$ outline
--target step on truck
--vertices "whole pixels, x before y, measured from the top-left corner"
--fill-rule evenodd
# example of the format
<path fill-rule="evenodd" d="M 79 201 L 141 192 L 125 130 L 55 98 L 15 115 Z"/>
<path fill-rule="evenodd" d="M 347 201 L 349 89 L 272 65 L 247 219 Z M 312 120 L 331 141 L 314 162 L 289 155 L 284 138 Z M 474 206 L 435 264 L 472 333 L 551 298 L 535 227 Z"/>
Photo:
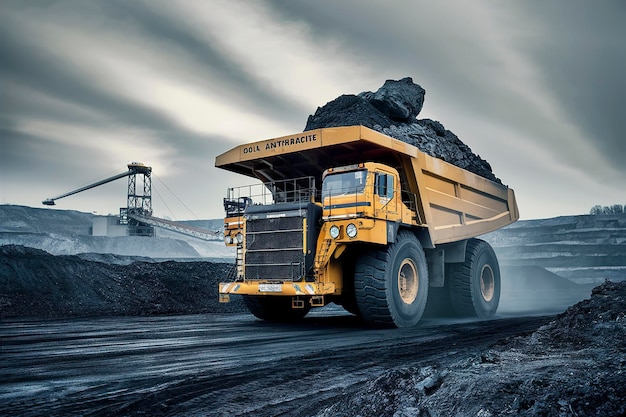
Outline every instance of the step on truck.
<path fill-rule="evenodd" d="M 311 309 L 334 301 L 369 324 L 409 327 L 417 324 L 427 307 L 464 316 L 490 317 L 497 311 L 500 295 L 500 273 L 497 259 L 491 245 L 476 237 L 510 224 L 519 218 L 514 192 L 509 188 L 422 152 L 414 146 L 362 126 L 352 126 L 313 130 L 238 146 L 216 157 L 216 167 L 258 179 L 255 185 L 228 189 L 224 200 L 225 216 L 224 233 L 226 245 L 236 247 L 236 265 L 230 278 L 219 284 L 220 302 L 229 302 L 231 294 L 241 295 L 249 311 L 261 320 L 290 321 L 303 318 Z"/>

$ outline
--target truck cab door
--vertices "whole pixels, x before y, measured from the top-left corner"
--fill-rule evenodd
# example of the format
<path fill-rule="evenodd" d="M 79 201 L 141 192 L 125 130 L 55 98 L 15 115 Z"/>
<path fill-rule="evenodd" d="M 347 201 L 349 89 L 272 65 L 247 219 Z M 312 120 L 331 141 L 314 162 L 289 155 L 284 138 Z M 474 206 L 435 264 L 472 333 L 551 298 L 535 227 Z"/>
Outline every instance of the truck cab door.
<path fill-rule="evenodd" d="M 374 189 L 375 199 L 374 197 L 375 213 L 376 217 L 382 218 L 397 217 L 398 212 L 396 192 L 397 178 L 390 173 L 378 172 L 375 174 Z"/>

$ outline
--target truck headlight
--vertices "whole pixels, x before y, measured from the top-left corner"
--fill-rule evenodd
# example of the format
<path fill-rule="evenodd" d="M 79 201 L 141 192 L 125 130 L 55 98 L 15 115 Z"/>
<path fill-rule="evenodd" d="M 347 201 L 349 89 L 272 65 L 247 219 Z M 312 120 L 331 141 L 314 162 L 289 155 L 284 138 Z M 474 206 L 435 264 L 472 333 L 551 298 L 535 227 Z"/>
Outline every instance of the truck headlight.
<path fill-rule="evenodd" d="M 331 226 L 329 231 L 330 235 L 333 239 L 335 239 L 339 236 L 340 232 L 339 227 L 335 226 L 337 225 L 332 225 L 334 226 Z"/>
<path fill-rule="evenodd" d="M 230 245 L 228 244 L 233 244 L 233 240 L 232 236 L 226 235 L 224 238 L 225 244 Z"/>
<path fill-rule="evenodd" d="M 358 232 L 356 225 L 352 223 L 351 223 L 347 225 L 346 230 L 346 234 L 349 236 L 347 237 L 353 238 L 357 236 L 357 232 Z"/>
<path fill-rule="evenodd" d="M 236 239 L 239 244 L 243 243 L 243 235 L 242 233 L 238 233 L 236 236 Z"/>

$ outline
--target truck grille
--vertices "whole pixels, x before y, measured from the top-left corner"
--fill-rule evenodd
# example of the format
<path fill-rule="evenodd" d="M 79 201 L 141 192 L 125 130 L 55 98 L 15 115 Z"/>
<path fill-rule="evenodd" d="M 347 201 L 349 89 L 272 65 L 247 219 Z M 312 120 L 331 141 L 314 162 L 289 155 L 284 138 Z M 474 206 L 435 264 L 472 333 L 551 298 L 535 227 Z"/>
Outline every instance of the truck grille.
<path fill-rule="evenodd" d="M 302 281 L 312 274 L 312 270 L 317 232 L 317 224 L 321 214 L 318 207 L 311 203 L 292 205 L 255 206 L 246 211 L 246 230 L 244 260 L 245 279 L 252 280 L 265 280 Z"/>
<path fill-rule="evenodd" d="M 300 281 L 304 275 L 305 261 L 305 255 L 303 251 L 303 217 L 288 217 L 252 220 L 246 223 L 246 230 L 245 275 L 247 279 L 275 279 Z"/>

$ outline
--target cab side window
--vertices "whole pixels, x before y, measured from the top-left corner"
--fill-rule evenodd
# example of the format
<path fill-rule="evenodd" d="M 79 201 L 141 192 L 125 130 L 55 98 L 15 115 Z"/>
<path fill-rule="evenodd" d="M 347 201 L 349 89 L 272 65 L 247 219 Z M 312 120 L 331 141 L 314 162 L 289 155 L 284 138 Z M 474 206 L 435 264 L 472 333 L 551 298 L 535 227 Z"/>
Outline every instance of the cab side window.
<path fill-rule="evenodd" d="M 390 199 L 393 198 L 394 190 L 394 179 L 393 175 L 378 173 L 376 173 L 376 194 L 382 197 L 385 197 Z"/>

